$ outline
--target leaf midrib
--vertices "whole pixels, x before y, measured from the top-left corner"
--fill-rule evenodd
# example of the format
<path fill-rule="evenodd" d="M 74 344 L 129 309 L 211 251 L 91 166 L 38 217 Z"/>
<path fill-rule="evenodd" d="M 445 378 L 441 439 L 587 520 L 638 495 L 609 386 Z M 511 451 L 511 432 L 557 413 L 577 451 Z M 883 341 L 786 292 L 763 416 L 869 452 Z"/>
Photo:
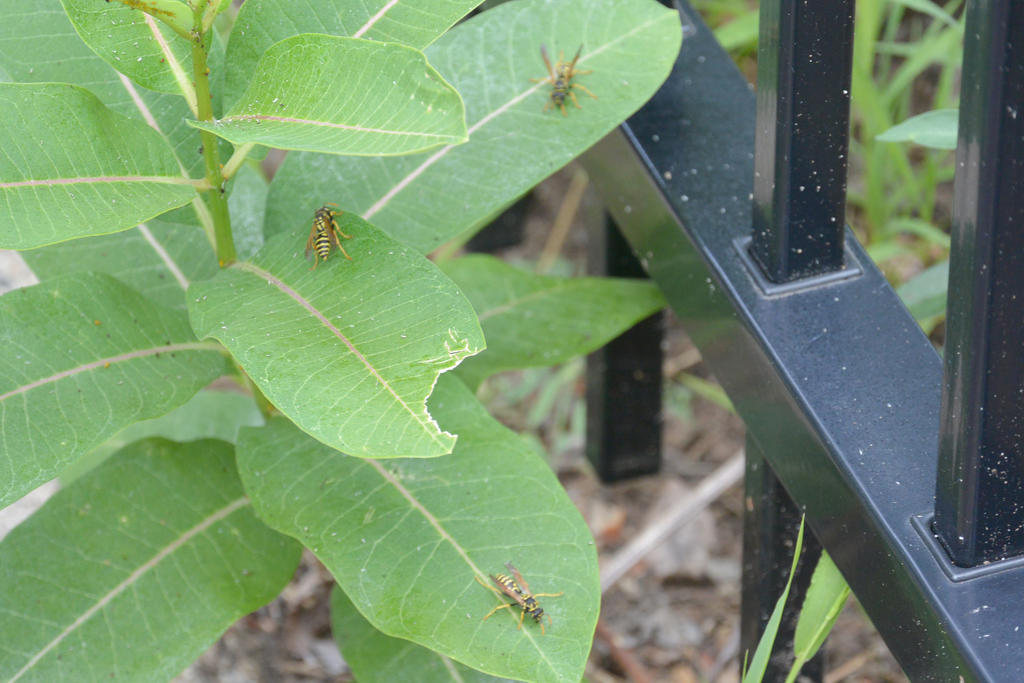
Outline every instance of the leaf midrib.
<path fill-rule="evenodd" d="M 144 575 L 171 554 L 193 538 L 232 513 L 251 502 L 244 496 L 215 511 L 158 552 L 149 560 L 132 572 L 129 576 L 103 596 L 52 640 L 44 646 L 11 678 L 9 683 L 13 683 L 19 679 L 68 636 L 108 604 L 120 594 L 133 585 Z"/>
<path fill-rule="evenodd" d="M 353 342 L 334 325 L 308 300 L 273 274 L 249 262 L 237 262 L 230 267 L 254 274 L 291 298 L 314 317 L 347 347 L 350 352 L 361 362 L 374 378 L 419 425 L 433 442 L 443 447 L 447 446 L 442 437 L 443 432 L 439 428 L 431 429 L 437 425 L 427 416 L 419 415 L 394 389 L 391 385 L 378 371 L 364 354 L 357 348 Z"/>
<path fill-rule="evenodd" d="M 444 541 L 450 544 L 476 575 L 486 582 L 489 576 L 476 565 L 462 546 L 447 531 L 438 519 L 406 488 L 378 462 L 365 458 L 364 463 L 370 466 L 401 495 L 405 498 L 416 511 L 434 528 Z M 541 648 L 537 644 L 534 635 L 528 632 L 523 633 L 536 648 L 537 652 L 552 672 L 557 675 L 558 670 L 548 658 Z"/>
<path fill-rule="evenodd" d="M 184 342 L 184 343 L 165 345 L 126 352 L 73 367 L 33 381 L 10 390 L 0 395 L 0 404 L 11 397 L 23 394 L 29 391 L 76 375 L 88 371 L 118 363 L 174 351 L 206 350 L 213 351 L 220 351 L 220 345 L 208 342 Z"/>
<path fill-rule="evenodd" d="M 362 218 L 368 220 L 374 215 L 387 206 L 391 199 L 431 166 L 459 145 L 449 145 L 438 151 L 394 185 L 362 214 Z M 489 122 L 544 86 L 545 82 L 540 82 L 528 88 L 488 114 L 467 129 L 467 138 Z M 592 51 L 581 56 L 578 61 L 581 66 L 590 59 L 619 43 L 629 38 L 634 34 L 664 20 L 666 16 L 659 16 L 637 26 L 632 30 L 621 35 Z"/>
<path fill-rule="evenodd" d="M 448 134 L 373 128 L 351 124 L 347 124 L 293 117 L 287 117 L 265 114 L 232 114 L 215 121 L 216 125 L 239 122 L 243 123 L 251 121 L 269 121 L 326 127 L 386 135 L 398 135 L 414 137 L 434 138 L 448 140 L 459 139 L 459 136 Z"/>

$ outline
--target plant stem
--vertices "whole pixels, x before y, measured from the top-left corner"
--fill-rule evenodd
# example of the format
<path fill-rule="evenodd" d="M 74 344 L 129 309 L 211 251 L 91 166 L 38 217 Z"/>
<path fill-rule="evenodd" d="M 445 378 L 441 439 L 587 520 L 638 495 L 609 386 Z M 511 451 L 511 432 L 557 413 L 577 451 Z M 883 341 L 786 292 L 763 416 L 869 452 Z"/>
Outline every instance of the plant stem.
<path fill-rule="evenodd" d="M 231 231 L 230 219 L 225 192 L 225 182 L 219 160 L 218 139 L 213 133 L 203 130 L 200 133 L 202 147 L 206 168 L 206 179 L 212 189 L 206 191 L 207 201 L 213 221 L 216 252 L 218 261 L 221 267 L 229 265 L 237 259 Z M 209 83 L 209 69 L 207 64 L 202 25 L 205 3 L 199 3 L 194 9 L 194 27 L 191 35 L 193 68 L 197 103 L 197 116 L 200 121 L 214 121 Z"/>

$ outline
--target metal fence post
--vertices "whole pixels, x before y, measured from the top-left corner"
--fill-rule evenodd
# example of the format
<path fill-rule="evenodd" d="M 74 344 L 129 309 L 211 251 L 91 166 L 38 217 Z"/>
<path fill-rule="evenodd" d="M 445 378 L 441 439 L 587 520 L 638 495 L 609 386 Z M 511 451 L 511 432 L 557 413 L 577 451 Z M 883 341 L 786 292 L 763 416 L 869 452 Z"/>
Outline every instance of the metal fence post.
<path fill-rule="evenodd" d="M 957 565 L 969 567 L 1024 553 L 1024 37 L 1024 3 L 1019 0 L 995 0 L 968 4 L 965 34 L 965 47 L 949 289 L 941 427 L 934 529 Z"/>

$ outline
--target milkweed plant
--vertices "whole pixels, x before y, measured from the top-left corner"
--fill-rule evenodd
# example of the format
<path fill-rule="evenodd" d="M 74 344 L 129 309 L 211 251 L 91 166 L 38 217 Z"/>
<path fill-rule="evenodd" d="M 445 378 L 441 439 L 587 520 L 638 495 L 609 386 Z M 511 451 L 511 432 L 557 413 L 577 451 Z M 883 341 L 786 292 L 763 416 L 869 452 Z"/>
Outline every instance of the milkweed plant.
<path fill-rule="evenodd" d="M 59 477 L 58 493 L 0 543 L 0 678 L 11 681 L 166 680 L 183 670 L 239 618 L 271 601 L 290 580 L 306 547 L 337 580 L 331 603 L 334 637 L 358 680 L 479 680 L 580 681 L 600 607 L 597 560 L 593 538 L 534 443 L 498 423 L 474 396 L 481 381 L 498 371 L 554 364 L 593 350 L 664 305 L 654 285 L 640 281 L 540 276 L 485 256 L 454 257 L 454 249 L 530 188 L 586 150 L 650 98 L 670 72 L 682 39 L 678 14 L 651 0 L 516 0 L 470 16 L 480 0 L 249 0 L 236 10 L 228 0 L 0 0 L 0 247 L 19 251 L 40 282 L 0 296 L 0 508 Z M 511 605 L 529 589 L 500 596 L 480 586 L 511 562 L 544 600 L 546 633 L 516 605 L 482 619 L 506 598 Z M 269 147 L 289 151 L 269 183 L 259 169 Z M 580 52 L 574 65 L 553 57 Z"/>

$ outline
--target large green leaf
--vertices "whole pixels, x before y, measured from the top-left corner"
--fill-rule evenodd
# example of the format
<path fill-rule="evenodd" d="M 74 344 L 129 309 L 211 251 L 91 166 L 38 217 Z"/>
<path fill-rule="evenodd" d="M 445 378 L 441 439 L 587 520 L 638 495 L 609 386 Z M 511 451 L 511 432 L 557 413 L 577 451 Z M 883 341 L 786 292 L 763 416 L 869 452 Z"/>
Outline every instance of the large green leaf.
<path fill-rule="evenodd" d="M 435 459 L 401 459 L 384 462 L 346 456 L 305 437 L 284 419 L 273 419 L 267 427 L 242 429 L 238 447 L 239 472 L 258 515 L 272 527 L 299 539 L 319 557 L 368 621 L 384 634 L 413 641 L 486 673 L 535 682 L 580 680 L 593 638 L 600 595 L 595 547 L 584 522 L 538 451 L 527 441 L 496 422 L 456 378 L 444 376 L 431 399 L 431 409 L 441 424 L 461 435 L 451 456 Z M 533 592 L 565 594 L 538 600 L 553 619 L 544 636 L 532 620 L 517 629 L 518 610 L 503 609 L 484 622 L 483 617 L 502 601 L 473 578 L 503 572 L 506 561 L 518 566 Z"/>
<path fill-rule="evenodd" d="M 60 476 L 61 483 L 65 485 L 91 470 L 122 448 L 135 441 L 158 436 L 182 442 L 206 438 L 218 439 L 234 443 L 239 429 L 244 426 L 261 426 L 265 422 L 252 397 L 229 391 L 202 390 L 181 406 L 163 416 L 130 425 L 63 471 Z"/>
<path fill-rule="evenodd" d="M 82 42 L 62 8 L 60 0 L 34 0 L 30 4 L 20 0 L 0 0 L 0 66 L 15 82 L 68 82 L 85 86 L 117 113 L 145 121 L 159 132 L 173 148 L 179 165 L 194 178 L 203 176 L 203 159 L 196 130 L 184 122 L 191 114 L 185 100 L 179 95 L 159 93 L 137 87 L 126 77 L 113 69 Z M 215 40 L 208 60 L 215 75 L 222 71 L 223 50 L 220 41 Z M 217 112 L 217 92 L 214 92 L 214 105 Z"/>
<path fill-rule="evenodd" d="M 637 322 L 663 308 L 666 301 L 658 288 L 650 281 L 592 277 L 564 278 L 533 274 L 511 266 L 492 256 L 474 255 L 447 262 L 443 268 L 473 303 L 488 343 L 487 351 L 467 360 L 458 369 L 459 376 L 473 388 L 492 373 L 507 370 L 552 365 L 595 350 L 628 329 Z"/>
<path fill-rule="evenodd" d="M 338 218 L 341 231 L 354 236 L 342 241 L 352 260 L 335 253 L 315 270 L 301 257 L 307 229 L 304 219 L 293 220 L 291 234 L 272 238 L 251 262 L 238 262 L 209 281 L 194 284 L 188 293 L 192 325 L 200 337 L 213 337 L 223 342 L 270 401 L 310 435 L 350 455 L 377 457 L 441 455 L 450 452 L 456 437 L 439 429 L 424 405 L 438 375 L 484 347 L 483 337 L 472 308 L 456 286 L 427 259 L 403 246 L 355 216 L 346 213 Z"/>
<path fill-rule="evenodd" d="M 239 170 L 230 183 L 230 191 L 228 202 L 231 218 L 232 232 L 238 258 L 244 260 L 248 259 L 263 246 L 263 226 L 266 201 L 269 185 L 255 163 L 246 163 Z"/>
<path fill-rule="evenodd" d="M 404 155 L 466 140 L 465 111 L 459 94 L 428 64 L 420 51 L 397 44 L 316 34 L 301 34 L 274 44 L 260 59 L 251 85 L 225 116 L 213 123 L 192 121 L 191 125 L 208 130 L 234 143 L 256 143 L 280 148 L 357 155 Z"/>
<path fill-rule="evenodd" d="M 491 683 L 508 679 L 496 678 L 470 668 L 445 656 L 409 641 L 387 636 L 376 629 L 366 621 L 337 584 L 331 593 L 331 630 L 345 660 L 360 683 L 392 683 L 396 681 L 415 681 L 419 683 Z"/>
<path fill-rule="evenodd" d="M 274 43 L 301 33 L 319 33 L 400 43 L 419 49 L 424 48 L 478 4 L 480 0 L 370 0 L 357 3 L 346 0 L 320 0 L 314 3 L 297 3 L 292 0 L 249 0 L 240 7 L 228 45 L 225 84 L 225 100 L 230 103 L 237 100 L 249 83 L 260 56 Z"/>
<path fill-rule="evenodd" d="M 270 601 L 289 580 L 298 562 L 301 547 L 256 520 L 238 481 L 231 445 L 211 440 L 182 444 L 157 439 L 136 443 L 59 493 L 0 544 L 0 653 L 0 678 L 6 681 L 111 681 L 168 680 L 195 659 L 235 620 Z"/>
<path fill-rule="evenodd" d="M 80 37 L 95 53 L 112 67 L 148 89 L 167 93 L 180 94 L 193 88 L 191 75 L 192 71 L 191 46 L 187 40 L 173 31 L 165 22 L 141 11 L 116 2 L 96 0 L 61 0 L 68 16 Z M 191 24 L 191 17 L 184 17 L 183 22 Z"/>
<path fill-rule="evenodd" d="M 183 207 L 127 231 L 77 240 L 26 251 L 21 255 L 41 281 L 80 271 L 104 272 L 118 278 L 156 303 L 181 310 L 187 307 L 185 293 L 191 281 L 209 279 L 219 270 L 210 241 L 191 207 Z M 232 218 L 232 230 L 239 255 L 247 258 L 263 244 L 262 223 L 267 184 L 259 173 L 244 165 L 231 182 L 228 202 Z"/>
<path fill-rule="evenodd" d="M 329 157 L 312 154 L 290 154 L 275 177 L 268 200 L 266 232 L 270 235 L 287 228 L 289 218 L 326 194 L 345 188 L 344 204 L 396 238 L 424 252 L 453 237 L 484 225 L 493 215 L 538 182 L 590 147 L 646 101 L 667 77 L 679 48 L 682 33 L 679 15 L 651 0 L 525 0 L 503 4 L 453 28 L 425 51 L 429 59 L 465 98 L 470 141 L 462 146 L 444 148 L 430 154 L 383 159 Z M 594 72 L 576 78 L 601 99 L 580 95 L 582 110 L 569 105 L 565 118 L 556 110 L 543 111 L 552 87 L 547 83 L 531 83 L 530 79 L 547 76 L 539 50 L 543 44 L 554 58 L 563 50 L 571 56 L 580 45 L 584 47 L 577 67 Z"/>
<path fill-rule="evenodd" d="M 0 158 L 0 247 L 26 249 L 89 235 L 106 234 L 124 230 L 191 201 L 195 193 L 182 174 L 167 142 L 149 126 L 111 112 L 89 91 L 67 84 L 5 84 L 0 84 L 0 143 L 5 152 Z"/>
<path fill-rule="evenodd" d="M 223 371 L 225 361 L 215 344 L 197 342 L 183 314 L 156 305 L 107 275 L 80 273 L 11 292 L 0 298 L 0 508 L 40 484 L 58 475 L 66 466 L 131 423 L 161 415 L 182 404 Z"/>
<path fill-rule="evenodd" d="M 195 222 L 195 216 L 190 208 L 186 207 L 147 222 L 135 229 L 61 243 L 24 252 L 23 257 L 36 275 L 43 281 L 75 272 L 91 271 L 107 273 L 127 284 L 155 303 L 184 311 L 187 307 L 185 293 L 190 281 L 212 277 L 217 270 L 216 259 L 204 231 Z"/>

